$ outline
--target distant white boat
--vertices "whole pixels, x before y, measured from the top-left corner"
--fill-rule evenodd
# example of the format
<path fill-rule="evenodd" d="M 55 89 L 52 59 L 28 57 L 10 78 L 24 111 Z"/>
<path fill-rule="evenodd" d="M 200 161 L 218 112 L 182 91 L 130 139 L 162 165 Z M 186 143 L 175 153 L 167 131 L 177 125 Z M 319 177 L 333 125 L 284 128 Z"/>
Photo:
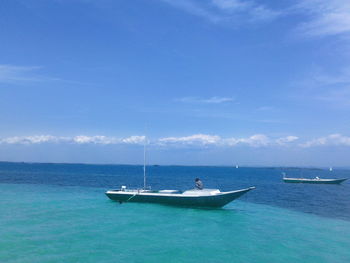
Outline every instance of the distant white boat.
<path fill-rule="evenodd" d="M 288 178 L 284 177 L 283 180 L 284 182 L 289 183 L 307 183 L 324 184 L 339 184 L 347 180 L 347 178 L 339 179 L 322 179 L 318 177 L 312 179 L 304 178 Z"/>
<path fill-rule="evenodd" d="M 333 171 L 333 168 L 331 167 L 330 166 L 329 171 Z"/>
<path fill-rule="evenodd" d="M 325 184 L 339 184 L 347 180 L 347 178 L 337 179 L 322 179 L 316 176 L 316 177 L 311 179 L 309 178 L 287 178 L 285 173 L 284 172 L 282 173 L 283 177 L 283 181 L 287 183 L 306 183 Z"/>
<path fill-rule="evenodd" d="M 237 164 L 235 168 L 238 169 L 239 167 Z"/>

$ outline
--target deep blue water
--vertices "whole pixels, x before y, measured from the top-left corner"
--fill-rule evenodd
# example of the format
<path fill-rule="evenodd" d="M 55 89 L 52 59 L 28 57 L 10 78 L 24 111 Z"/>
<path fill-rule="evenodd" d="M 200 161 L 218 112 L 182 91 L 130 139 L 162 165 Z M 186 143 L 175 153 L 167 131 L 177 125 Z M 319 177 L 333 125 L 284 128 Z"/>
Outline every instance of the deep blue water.
<path fill-rule="evenodd" d="M 223 191 L 256 186 L 256 189 L 243 196 L 240 200 L 253 203 L 263 204 L 295 210 L 306 213 L 327 217 L 350 220 L 350 182 L 347 181 L 340 185 L 289 184 L 282 182 L 282 172 L 286 172 L 288 176 L 311 178 L 317 176 L 321 178 L 350 178 L 350 170 L 335 169 L 331 172 L 325 169 L 287 168 L 237 168 L 232 167 L 178 166 L 148 166 L 147 171 L 148 184 L 154 189 L 178 189 L 183 190 L 193 188 L 193 182 L 196 177 L 201 178 L 207 188 L 218 188 Z M 15 184 L 31 184 L 86 187 L 106 189 L 118 188 L 122 185 L 133 187 L 141 187 L 143 183 L 143 173 L 142 166 L 120 165 L 97 165 L 75 164 L 49 164 L 27 163 L 12 163 L 0 162 L 0 183 Z"/>

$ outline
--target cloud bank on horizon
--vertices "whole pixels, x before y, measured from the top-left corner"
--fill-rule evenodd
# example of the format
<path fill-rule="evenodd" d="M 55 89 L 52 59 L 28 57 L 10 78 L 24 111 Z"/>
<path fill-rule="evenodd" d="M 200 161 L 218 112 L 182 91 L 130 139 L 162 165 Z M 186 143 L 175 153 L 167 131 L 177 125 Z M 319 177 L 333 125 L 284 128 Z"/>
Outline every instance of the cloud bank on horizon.
<path fill-rule="evenodd" d="M 291 136 L 279 137 L 277 138 L 269 137 L 263 134 L 257 134 L 244 138 L 234 138 L 236 137 L 223 138 L 217 135 L 198 134 L 181 137 L 167 137 L 155 139 L 150 139 L 143 135 L 141 136 L 136 135 L 123 138 L 99 135 L 91 136 L 82 135 L 70 137 L 64 136 L 41 135 L 27 136 L 17 136 L 4 138 L 0 138 L 0 144 L 23 144 L 28 145 L 33 144 L 54 143 L 85 144 L 108 145 L 129 144 L 138 145 L 142 145 L 146 144 L 150 145 L 168 147 L 190 146 L 203 147 L 209 146 L 226 147 L 232 147 L 240 145 L 252 147 L 290 146 L 295 146 L 304 148 L 318 146 L 350 146 L 350 137 L 339 134 L 333 134 L 301 142 L 299 137 L 290 135 Z"/>

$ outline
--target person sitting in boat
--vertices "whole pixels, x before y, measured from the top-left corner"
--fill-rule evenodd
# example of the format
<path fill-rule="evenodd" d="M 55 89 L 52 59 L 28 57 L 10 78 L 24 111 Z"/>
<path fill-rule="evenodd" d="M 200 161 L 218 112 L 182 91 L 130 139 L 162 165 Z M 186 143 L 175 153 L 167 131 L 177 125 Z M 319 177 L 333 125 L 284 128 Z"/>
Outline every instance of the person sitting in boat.
<path fill-rule="evenodd" d="M 202 190 L 203 189 L 203 185 L 202 181 L 198 178 L 196 178 L 195 181 L 195 188 L 198 190 Z"/>

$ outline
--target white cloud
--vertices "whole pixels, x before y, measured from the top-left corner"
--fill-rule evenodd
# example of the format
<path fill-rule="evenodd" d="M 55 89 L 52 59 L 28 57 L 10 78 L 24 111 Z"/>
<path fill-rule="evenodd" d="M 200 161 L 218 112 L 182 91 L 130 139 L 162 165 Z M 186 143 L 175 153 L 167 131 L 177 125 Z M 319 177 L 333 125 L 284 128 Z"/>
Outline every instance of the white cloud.
<path fill-rule="evenodd" d="M 72 138 L 72 140 L 74 143 L 83 144 L 90 144 L 88 143 L 97 144 L 114 144 L 119 142 L 119 139 L 113 137 L 99 136 L 86 136 L 82 135 L 80 136 L 76 136 Z"/>
<path fill-rule="evenodd" d="M 310 36 L 324 36 L 337 35 L 346 33 L 350 33 L 350 0 L 302 0 L 296 7 L 297 12 L 300 11 L 308 14 L 309 20 L 299 25 L 298 31 L 305 35 Z"/>
<path fill-rule="evenodd" d="M 213 144 L 217 144 L 221 141 L 221 137 L 214 135 L 197 134 L 193 135 L 184 137 L 170 137 L 162 138 L 158 140 L 161 144 L 169 144 L 169 143 L 173 144 L 177 143 L 186 144 L 197 144 L 204 145 Z"/>
<path fill-rule="evenodd" d="M 246 138 L 222 138 L 216 135 L 198 134 L 182 137 L 172 137 L 162 138 L 157 141 L 162 145 L 174 144 L 185 145 L 204 145 L 227 146 L 235 146 L 239 144 L 247 145 L 253 147 L 257 147 L 266 146 L 270 143 L 270 139 L 266 136 L 261 134 L 257 134 Z"/>
<path fill-rule="evenodd" d="M 82 135 L 71 137 L 63 137 L 48 135 L 38 135 L 34 136 L 19 136 L 11 137 L 0 139 L 0 144 L 30 144 L 53 143 L 60 143 L 83 144 L 99 144 L 103 145 L 114 144 L 140 144 L 144 142 L 146 136 L 133 136 L 125 138 L 110 137 L 104 136 L 88 136 Z"/>
<path fill-rule="evenodd" d="M 205 18 L 211 22 L 216 23 L 240 24 L 250 22 L 271 20 L 275 18 L 280 15 L 280 13 L 267 7 L 257 3 L 253 0 L 249 1 L 237 0 L 203 0 L 199 1 L 191 0 L 160 0 L 193 15 Z"/>
<path fill-rule="evenodd" d="M 37 75 L 35 77 L 33 73 L 37 70 L 41 68 L 39 67 L 26 67 L 22 66 L 4 65 L 0 65 L 0 83 L 9 83 L 27 81 L 40 81 L 40 79 Z"/>
<path fill-rule="evenodd" d="M 0 83 L 13 83 L 11 84 L 18 83 L 38 82 L 51 81 L 63 81 L 60 79 L 56 78 L 46 77 L 38 73 L 38 71 L 43 67 L 33 66 L 20 66 L 8 65 L 0 64 Z"/>
<path fill-rule="evenodd" d="M 285 136 L 287 137 L 283 137 L 276 139 L 276 143 L 280 145 L 286 145 L 288 143 L 295 141 L 299 139 L 299 137 L 295 136 Z"/>
<path fill-rule="evenodd" d="M 332 134 L 325 137 L 322 137 L 311 140 L 305 143 L 299 145 L 303 147 L 322 146 L 350 146 L 350 137 L 341 135 L 342 134 Z"/>
<path fill-rule="evenodd" d="M 183 10 L 193 15 L 206 18 L 208 20 L 214 23 L 218 23 L 219 22 L 223 19 L 220 15 L 216 14 L 210 10 L 209 10 L 203 6 L 203 4 L 190 0 L 175 0 L 177 1 L 169 0 L 160 0 L 167 3 L 175 7 Z"/>
<path fill-rule="evenodd" d="M 252 3 L 246 2 L 248 1 L 244 2 L 239 0 L 212 0 L 212 3 L 218 7 L 222 9 L 231 10 L 240 9 L 244 9 L 252 5 L 250 4 Z"/>
<path fill-rule="evenodd" d="M 146 136 L 132 136 L 122 139 L 123 144 L 124 143 L 131 144 L 141 144 L 145 142 L 146 138 Z"/>
<path fill-rule="evenodd" d="M 13 144 L 34 144 L 52 142 L 58 142 L 64 140 L 64 137 L 57 137 L 49 135 L 38 135 L 36 136 L 17 136 L 5 138 L 0 140 L 0 143 Z"/>
<path fill-rule="evenodd" d="M 270 143 L 270 139 L 265 135 L 261 134 L 258 134 L 251 136 L 248 138 L 244 138 L 238 139 L 238 143 L 248 144 L 249 146 L 256 147 L 266 146 Z"/>
<path fill-rule="evenodd" d="M 273 9 L 266 5 L 261 4 L 261 1 L 247 0 L 202 0 L 198 1 L 194 0 L 159 0 L 193 15 L 205 18 L 211 22 L 217 24 L 223 24 L 240 25 L 246 23 L 260 23 L 263 21 L 270 21 L 282 16 L 291 15 L 296 15 L 298 20 L 297 30 L 302 35 L 311 37 L 320 36 L 327 36 L 345 34 L 350 34 L 350 0 L 300 0 L 294 5 L 278 10 Z M 304 16 L 301 19 L 300 15 Z"/>
<path fill-rule="evenodd" d="M 350 146 L 350 137 L 339 134 L 333 134 L 323 137 L 316 138 L 302 143 L 297 144 L 294 142 L 299 140 L 299 137 L 291 135 L 279 138 L 272 138 L 262 134 L 257 134 L 247 137 L 235 137 L 223 138 L 217 135 L 201 134 L 194 134 L 194 135 L 179 137 L 169 137 L 154 139 L 151 144 L 164 147 L 181 146 L 194 146 L 198 147 L 205 146 L 228 147 L 234 147 L 239 145 L 253 147 L 273 147 L 275 146 L 282 147 L 290 145 L 304 148 L 318 146 Z M 37 135 L 33 136 L 14 136 L 0 139 L 0 144 L 17 144 L 28 145 L 49 143 L 53 143 L 80 144 L 78 145 L 87 144 L 105 145 L 132 144 L 141 145 L 145 142 L 146 138 L 145 136 L 133 136 L 122 138 L 103 136 L 99 135 L 93 136 L 89 136 L 83 135 L 70 137 L 46 135 Z"/>
<path fill-rule="evenodd" d="M 270 138 L 263 134 L 256 134 L 249 137 L 237 138 L 233 137 L 225 138 L 215 135 L 199 134 L 189 136 L 181 137 L 170 137 L 162 138 L 158 139 L 158 144 L 165 146 L 170 145 L 174 145 L 191 146 L 196 145 L 203 146 L 209 146 L 209 145 L 225 147 L 232 147 L 240 145 L 252 147 L 279 146 L 285 146 L 299 139 L 298 137 L 294 136 L 288 136 L 280 138 L 274 139 Z"/>
<path fill-rule="evenodd" d="M 220 103 L 229 102 L 233 101 L 233 98 L 223 97 L 212 97 L 208 99 L 203 99 L 202 102 L 205 103 L 211 103 L 216 104 Z"/>
<path fill-rule="evenodd" d="M 212 0 L 212 2 L 215 6 L 224 11 L 231 14 L 244 13 L 247 17 L 248 15 L 250 21 L 257 21 L 270 20 L 275 18 L 281 14 L 280 12 L 267 8 L 266 6 L 260 5 L 252 1 L 230 0 Z"/>
<path fill-rule="evenodd" d="M 196 103 L 213 104 L 217 104 L 229 102 L 231 102 L 235 99 L 228 97 L 221 97 L 216 96 L 208 98 L 190 97 L 185 97 L 175 100 L 178 101 L 186 103 Z"/>

